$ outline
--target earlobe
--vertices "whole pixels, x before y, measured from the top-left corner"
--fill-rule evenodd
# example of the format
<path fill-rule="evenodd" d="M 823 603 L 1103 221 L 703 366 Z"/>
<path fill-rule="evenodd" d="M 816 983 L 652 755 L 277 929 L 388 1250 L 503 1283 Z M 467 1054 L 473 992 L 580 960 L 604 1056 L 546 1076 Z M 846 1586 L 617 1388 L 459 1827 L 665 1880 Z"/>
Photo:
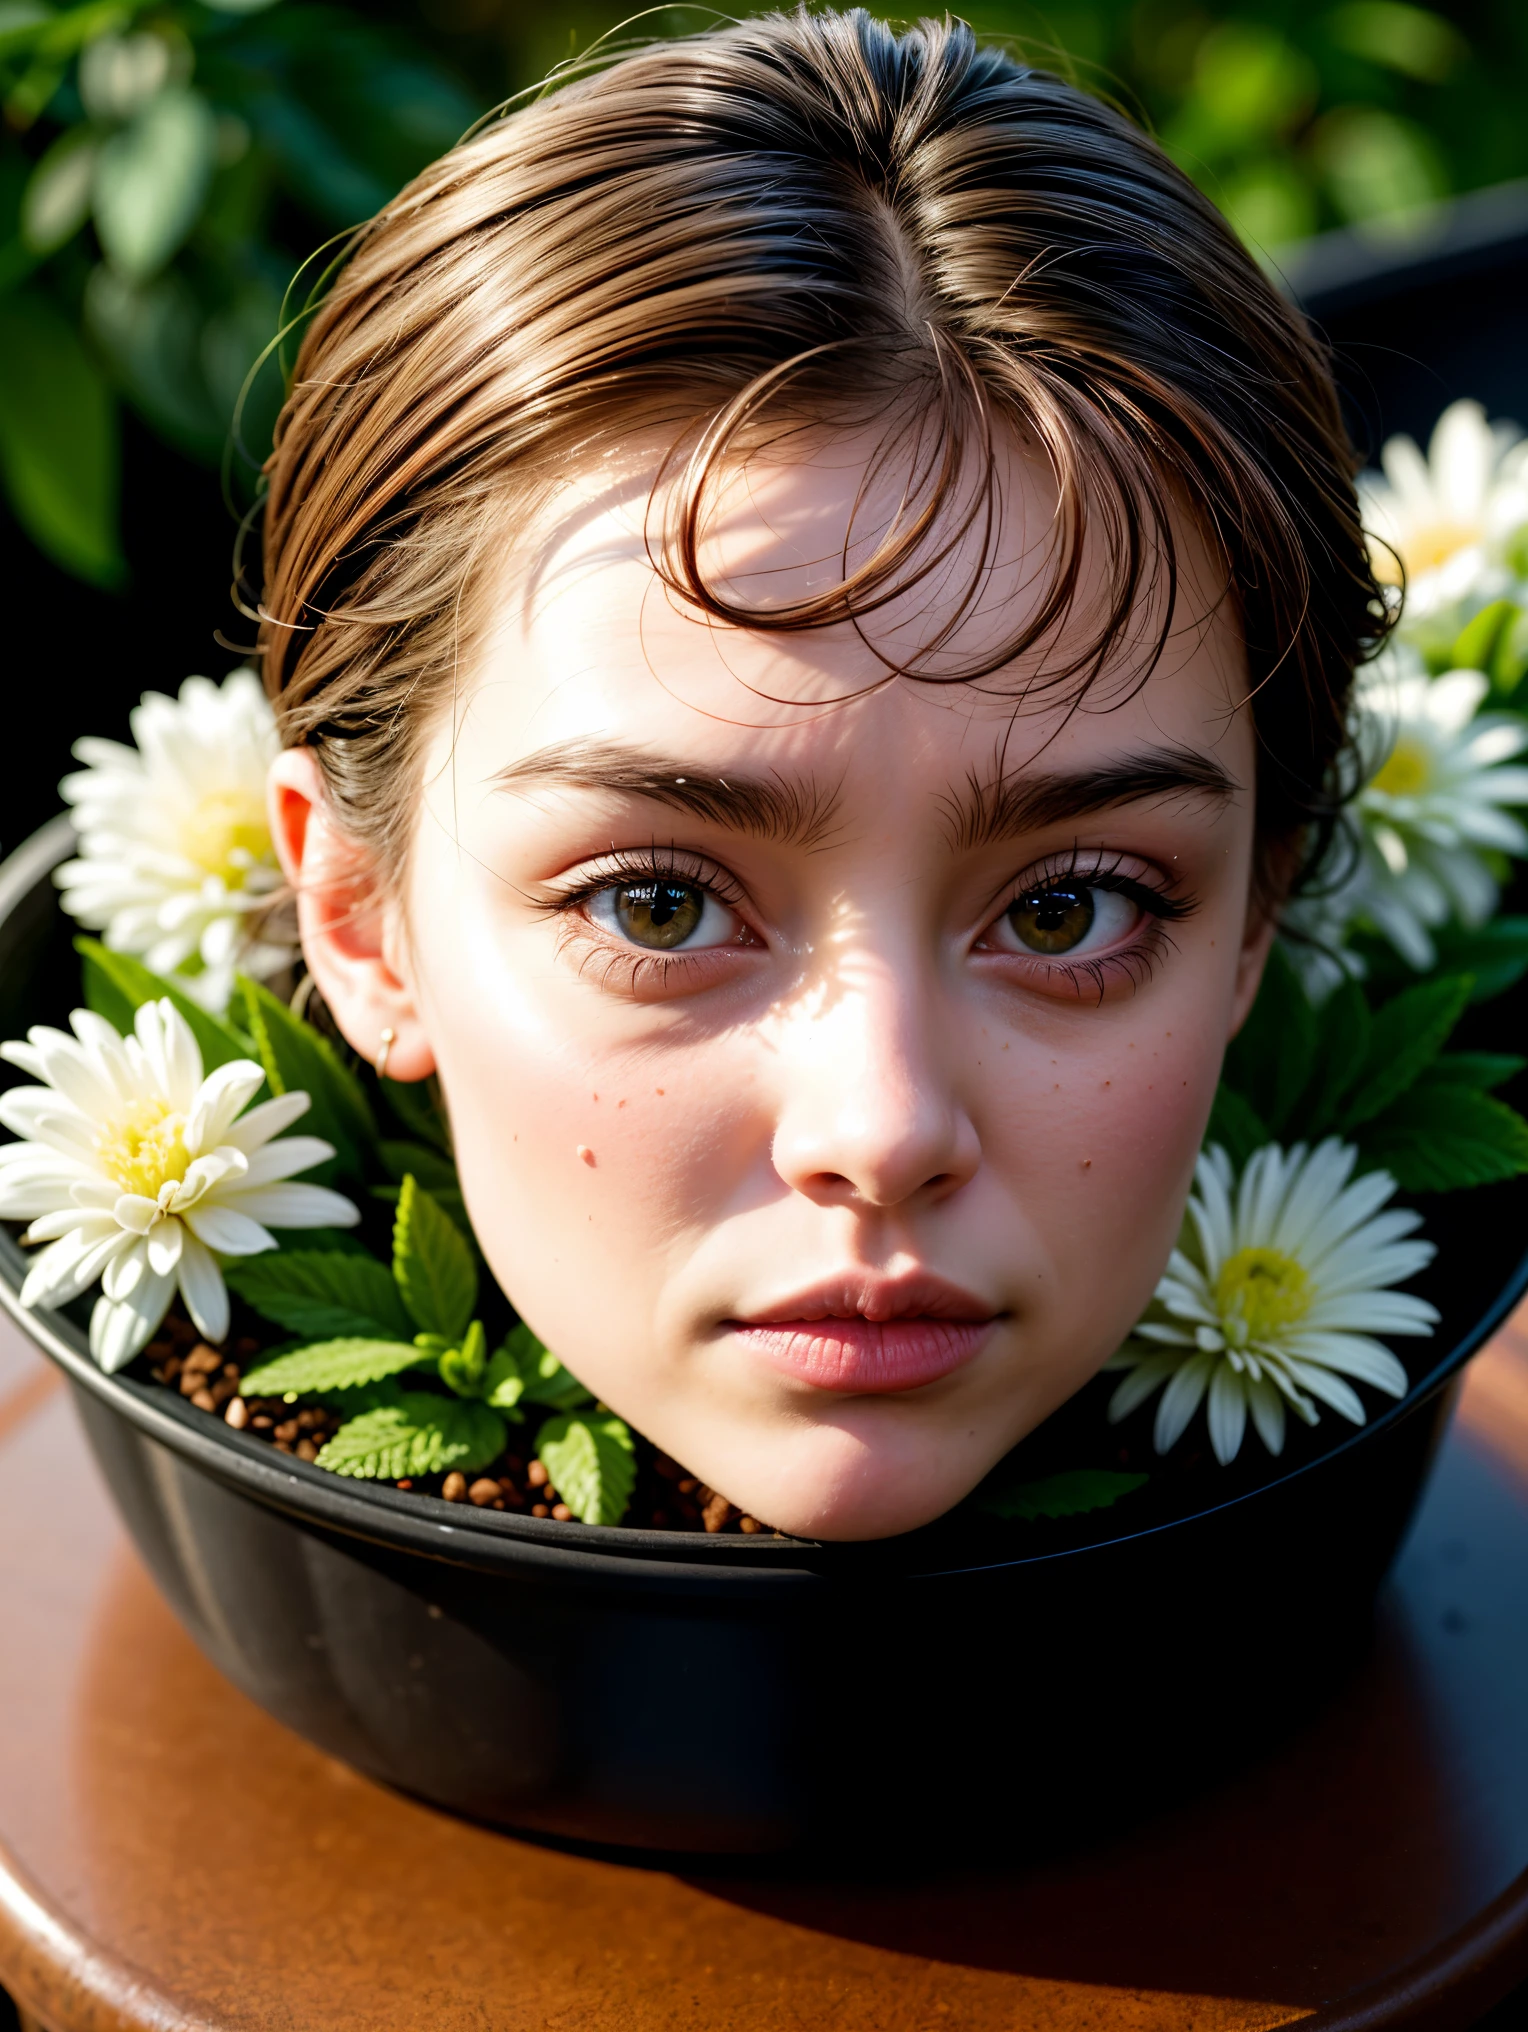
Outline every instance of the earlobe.
<path fill-rule="evenodd" d="M 361 1057 L 374 1064 L 385 1054 L 387 1075 L 394 1080 L 418 1081 L 434 1070 L 434 1053 L 420 1020 L 410 984 L 394 963 L 396 907 L 386 895 L 369 851 L 337 826 L 316 757 L 305 747 L 285 750 L 272 764 L 268 781 L 268 819 L 281 866 L 295 895 L 304 959 L 343 1035 Z"/>

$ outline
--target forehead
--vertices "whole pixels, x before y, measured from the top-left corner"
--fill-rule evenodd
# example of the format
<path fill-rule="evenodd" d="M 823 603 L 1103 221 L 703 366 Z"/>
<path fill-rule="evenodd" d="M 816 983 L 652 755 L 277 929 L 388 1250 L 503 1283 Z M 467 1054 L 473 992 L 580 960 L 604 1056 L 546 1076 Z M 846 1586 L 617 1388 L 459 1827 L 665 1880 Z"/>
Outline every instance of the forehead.
<path fill-rule="evenodd" d="M 1044 758 L 1046 770 L 1090 767 L 1144 743 L 1202 749 L 1241 775 L 1250 741 L 1245 661 L 1234 601 L 1190 518 L 1175 525 L 1179 590 L 1168 626 L 1162 576 L 1154 574 L 1113 656 L 1085 696 L 1063 670 L 1097 628 L 1114 585 L 1101 540 L 1090 533 L 1082 555 L 1077 597 L 1063 625 L 1026 657 L 969 680 L 1041 605 L 1055 571 L 1055 495 L 1046 468 L 1010 440 L 1001 446 L 996 532 L 985 544 L 979 526 L 951 533 L 936 569 L 858 622 L 788 630 L 733 625 L 702 611 L 668 584 L 654 563 L 667 505 L 642 460 L 626 476 L 586 479 L 568 490 L 492 589 L 493 612 L 463 698 L 453 741 L 458 763 L 487 774 L 553 744 L 592 738 L 618 740 L 711 767 L 828 775 L 848 789 L 868 769 L 889 789 L 888 775 L 1009 776 Z M 752 461 L 717 489 L 698 548 L 703 578 L 754 610 L 831 589 L 870 549 L 896 511 L 897 474 L 875 471 L 873 446 L 842 439 Z"/>

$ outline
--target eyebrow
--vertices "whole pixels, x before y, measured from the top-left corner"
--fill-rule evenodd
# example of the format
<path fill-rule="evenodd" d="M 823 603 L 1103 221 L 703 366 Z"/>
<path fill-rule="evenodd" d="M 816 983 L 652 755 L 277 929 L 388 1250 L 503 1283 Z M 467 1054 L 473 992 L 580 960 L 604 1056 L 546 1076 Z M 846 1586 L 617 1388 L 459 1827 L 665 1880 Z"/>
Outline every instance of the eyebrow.
<path fill-rule="evenodd" d="M 578 740 L 549 745 L 496 774 L 495 783 L 507 791 L 550 786 L 605 791 L 644 797 L 708 822 L 780 844 L 814 848 L 821 847 L 834 829 L 840 793 L 809 778 L 761 777 L 729 772 L 725 777 L 681 760 L 669 760 L 635 747 L 608 741 Z"/>
<path fill-rule="evenodd" d="M 620 743 L 583 739 L 553 744 L 496 773 L 495 784 L 511 793 L 543 787 L 563 787 L 640 796 L 713 824 L 785 845 L 820 848 L 837 828 L 841 787 L 777 776 L 718 775 L 701 767 Z M 1241 787 L 1215 760 L 1180 745 L 1142 749 L 1090 770 L 1002 776 L 985 782 L 971 773 L 962 791 L 943 796 L 952 849 L 967 852 L 1055 825 L 1164 795 L 1229 803 Z"/>
<path fill-rule="evenodd" d="M 1173 745 L 1138 750 L 1092 770 L 1012 775 L 985 781 L 968 774 L 963 792 L 943 798 L 953 849 L 967 852 L 1052 826 L 1158 797 L 1171 796 L 1223 805 L 1233 800 L 1242 786 L 1212 757 L 1190 748 Z"/>

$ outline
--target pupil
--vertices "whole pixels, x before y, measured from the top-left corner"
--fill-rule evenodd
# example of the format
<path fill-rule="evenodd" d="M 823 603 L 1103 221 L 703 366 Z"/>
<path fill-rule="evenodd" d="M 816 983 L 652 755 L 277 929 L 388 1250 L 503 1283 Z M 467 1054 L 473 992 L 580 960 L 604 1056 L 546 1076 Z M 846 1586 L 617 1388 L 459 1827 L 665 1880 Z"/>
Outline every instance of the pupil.
<path fill-rule="evenodd" d="M 1067 953 L 1082 942 L 1093 925 L 1095 910 L 1091 889 L 1083 887 L 1053 887 L 1024 896 L 1010 906 L 1008 917 L 1017 936 L 1024 945 L 1036 952 L 1051 955 Z"/>
<path fill-rule="evenodd" d="M 681 945 L 700 924 L 704 906 L 704 893 L 693 885 L 664 881 L 627 885 L 617 891 L 616 912 L 623 930 L 634 942 L 663 950 Z"/>

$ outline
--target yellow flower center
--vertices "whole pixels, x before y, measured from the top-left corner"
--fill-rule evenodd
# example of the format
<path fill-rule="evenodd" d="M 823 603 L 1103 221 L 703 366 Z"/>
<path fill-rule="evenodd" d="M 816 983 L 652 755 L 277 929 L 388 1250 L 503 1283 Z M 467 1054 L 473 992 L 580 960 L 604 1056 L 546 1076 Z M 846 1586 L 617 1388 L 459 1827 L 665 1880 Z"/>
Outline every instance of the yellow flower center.
<path fill-rule="evenodd" d="M 268 861 L 273 848 L 262 802 L 249 791 L 238 787 L 206 792 L 182 820 L 178 831 L 181 849 L 185 856 L 209 874 L 221 877 L 233 887 L 238 887 L 251 862 Z"/>
<path fill-rule="evenodd" d="M 1418 525 L 1409 531 L 1398 545 L 1408 576 L 1414 579 L 1443 565 L 1458 552 L 1480 541 L 1481 532 L 1475 525 L 1441 519 Z M 1381 547 L 1377 547 L 1378 576 L 1383 582 L 1400 583 L 1393 556 Z"/>
<path fill-rule="evenodd" d="M 1236 1345 L 1269 1340 L 1304 1318 L 1309 1309 L 1311 1294 L 1308 1275 L 1299 1262 L 1284 1252 L 1264 1247 L 1246 1247 L 1227 1258 L 1214 1282 L 1213 1295 L 1229 1341 Z"/>
<path fill-rule="evenodd" d="M 1396 798 L 1417 797 L 1428 789 L 1432 774 L 1431 758 L 1421 743 L 1403 738 L 1397 741 L 1383 766 L 1371 780 L 1368 788 Z"/>
<path fill-rule="evenodd" d="M 126 1192 L 156 1200 L 164 1183 L 182 1181 L 192 1160 L 184 1142 L 185 1116 L 156 1100 L 141 1101 L 101 1132 L 95 1147 L 102 1171 Z"/>

